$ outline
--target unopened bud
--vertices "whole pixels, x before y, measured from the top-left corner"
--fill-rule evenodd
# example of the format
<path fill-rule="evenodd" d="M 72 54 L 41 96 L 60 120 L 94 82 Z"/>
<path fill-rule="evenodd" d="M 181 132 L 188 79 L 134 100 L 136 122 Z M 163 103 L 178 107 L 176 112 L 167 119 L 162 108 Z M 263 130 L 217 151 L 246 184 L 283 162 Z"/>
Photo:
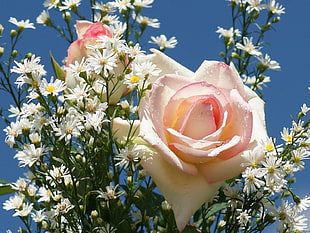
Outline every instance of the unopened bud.
<path fill-rule="evenodd" d="M 11 55 L 13 58 L 17 57 L 18 53 L 18 51 L 17 50 L 13 50 L 11 54 Z"/>
<path fill-rule="evenodd" d="M 2 35 L 4 28 L 2 24 L 0 24 L 0 37 Z"/>
<path fill-rule="evenodd" d="M 30 52 L 26 54 L 25 57 L 25 58 L 30 59 L 32 59 L 30 58 L 34 55 Z"/>
<path fill-rule="evenodd" d="M 71 16 L 70 12 L 68 12 L 66 11 L 63 15 L 63 19 L 68 23 L 72 22 L 71 21 Z"/>
<path fill-rule="evenodd" d="M 272 21 L 272 23 L 276 23 L 280 21 L 280 17 L 275 17 Z"/>
<path fill-rule="evenodd" d="M 12 38 L 16 36 L 17 35 L 17 31 L 13 29 L 12 29 L 10 33 L 10 35 Z"/>
<path fill-rule="evenodd" d="M 97 210 L 93 210 L 92 212 L 91 210 L 91 218 L 97 218 L 98 216 L 99 215 Z"/>
<path fill-rule="evenodd" d="M 165 210 L 171 210 L 171 206 L 166 200 L 162 202 L 161 205 L 162 209 Z"/>
<path fill-rule="evenodd" d="M 236 59 L 240 59 L 240 55 L 238 53 L 234 52 L 232 52 L 231 57 Z"/>
<path fill-rule="evenodd" d="M 0 58 L 2 56 L 4 52 L 4 48 L 2 47 L 0 47 Z"/>

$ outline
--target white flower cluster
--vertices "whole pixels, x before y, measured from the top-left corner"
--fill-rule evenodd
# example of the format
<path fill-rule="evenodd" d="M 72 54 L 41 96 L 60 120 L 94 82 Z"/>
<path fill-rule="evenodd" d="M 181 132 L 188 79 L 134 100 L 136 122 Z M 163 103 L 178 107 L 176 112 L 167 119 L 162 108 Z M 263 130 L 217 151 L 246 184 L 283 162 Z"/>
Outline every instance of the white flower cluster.
<path fill-rule="evenodd" d="M 266 70 L 273 70 L 278 71 L 282 69 L 276 60 L 272 60 L 268 54 L 263 54 L 262 49 L 264 35 L 273 25 L 280 21 L 280 15 L 285 13 L 285 8 L 274 0 L 267 1 L 259 0 L 229 0 L 233 15 L 233 26 L 229 29 L 225 29 L 219 26 L 216 32 L 223 38 L 225 46 L 225 52 L 221 52 L 221 55 L 227 63 L 234 61 L 240 74 L 243 78 L 244 83 L 249 85 L 254 91 L 260 92 L 263 86 L 270 81 L 270 77 L 263 74 Z M 264 10 L 266 12 L 268 20 L 264 23 L 260 18 Z M 251 61 L 252 56 L 257 60 L 255 62 Z M 245 12 L 242 18 L 240 12 L 240 11 Z M 252 66 L 253 69 L 249 69 L 248 67 Z"/>
<path fill-rule="evenodd" d="M 133 21 L 138 23 L 141 30 L 140 34 L 142 35 L 143 31 L 148 27 L 159 28 L 160 24 L 159 20 L 155 18 L 151 18 L 141 15 L 141 8 L 150 8 L 154 0 L 137 0 L 133 1 L 127 0 L 114 0 L 116 1 L 101 2 L 95 1 L 92 7 L 96 12 L 94 16 L 94 22 L 103 22 L 108 25 L 113 29 L 113 33 L 118 35 L 123 33 L 128 25 L 121 23 L 120 18 L 117 14 L 117 12 L 122 16 L 128 12 L 131 12 L 131 17 Z M 43 11 L 37 18 L 37 23 L 49 26 L 53 25 L 50 15 L 48 10 L 54 8 L 58 9 L 63 12 L 68 16 L 70 16 L 70 11 L 75 11 L 81 5 L 82 1 L 80 0 L 68 0 L 64 1 L 56 0 L 46 0 L 43 5 L 48 9 Z M 167 48 L 173 48 L 177 45 L 177 41 L 174 36 L 168 39 L 165 35 L 161 34 L 160 36 L 151 36 L 149 43 L 158 45 L 158 48 L 163 51 Z"/>
<path fill-rule="evenodd" d="M 119 99 L 114 103 L 110 105 L 107 101 L 122 85 L 127 93 L 133 93 L 128 97 L 135 98 L 136 93 L 147 88 L 150 80 L 158 75 L 160 71 L 151 61 L 152 55 L 145 55 L 138 44 L 132 47 L 127 45 L 125 41 L 116 37 L 112 38 L 100 36 L 94 45 L 87 48 L 90 52 L 88 57 L 83 58 L 81 62 L 77 62 L 66 67 L 67 74 L 77 82 L 76 86 L 69 88 L 65 81 L 53 77 L 49 80 L 43 77 L 46 73 L 44 66 L 40 64 L 40 58 L 33 55 L 20 62 L 16 62 L 11 71 L 18 74 L 16 82 L 19 88 L 24 88 L 28 90 L 27 102 L 22 104 L 20 108 L 11 106 L 9 110 L 16 120 L 4 129 L 6 136 L 5 142 L 11 147 L 18 148 L 15 158 L 19 161 L 19 167 L 27 167 L 32 171 L 36 171 L 28 178 L 21 178 L 12 184 L 12 188 L 18 192 L 3 204 L 5 210 L 14 210 L 13 216 L 27 217 L 40 224 L 43 228 L 52 232 L 57 229 L 66 229 L 71 232 L 79 232 L 70 224 L 70 220 L 65 216 L 71 211 L 79 211 L 76 201 L 71 199 L 70 189 L 77 189 L 79 185 L 89 179 L 89 175 L 99 170 L 88 164 L 90 159 L 99 160 L 106 147 L 101 145 L 110 137 L 111 118 L 108 118 L 107 113 L 109 107 L 123 114 L 136 114 L 136 106 L 130 106 L 127 100 Z M 120 167 L 125 167 L 137 165 L 139 157 L 143 156 L 142 150 L 135 146 L 131 150 L 133 157 L 131 158 L 127 149 L 120 149 L 120 154 L 114 157 Z M 116 191 L 119 185 L 114 186 L 111 181 L 104 191 L 97 189 L 99 199 L 103 199 L 109 208 L 110 202 L 125 194 L 124 190 Z M 102 162 L 95 162 L 103 173 Z M 90 170 L 85 172 L 81 166 L 86 166 Z M 97 154 L 90 158 L 92 153 Z M 35 180 L 41 180 L 37 184 Z M 132 159 L 133 163 L 128 159 Z"/>
<path fill-rule="evenodd" d="M 310 158 L 310 133 L 309 126 L 299 118 L 298 122 L 293 121 L 291 129 L 284 128 L 280 135 L 285 144 L 275 145 L 275 139 L 269 138 L 261 144 L 265 152 L 265 158 L 260 162 L 261 156 L 257 150 L 249 151 L 242 156 L 248 161 L 242 164 L 246 168 L 241 177 L 234 186 L 227 186 L 223 191 L 231 211 L 236 214 L 236 219 L 238 220 L 240 227 L 255 228 L 251 223 L 254 218 L 259 226 L 259 219 L 272 219 L 269 221 L 279 221 L 278 232 L 304 232 L 308 229 L 307 222 L 307 218 L 301 213 L 310 207 L 310 197 L 300 198 L 291 191 L 291 185 L 294 180 L 294 173 L 303 170 L 305 165 L 305 160 Z M 300 116 L 305 116 L 309 108 L 304 104 L 301 109 Z M 293 202 L 289 203 L 289 201 L 283 198 L 291 195 Z M 278 198 L 282 199 L 279 204 Z"/>

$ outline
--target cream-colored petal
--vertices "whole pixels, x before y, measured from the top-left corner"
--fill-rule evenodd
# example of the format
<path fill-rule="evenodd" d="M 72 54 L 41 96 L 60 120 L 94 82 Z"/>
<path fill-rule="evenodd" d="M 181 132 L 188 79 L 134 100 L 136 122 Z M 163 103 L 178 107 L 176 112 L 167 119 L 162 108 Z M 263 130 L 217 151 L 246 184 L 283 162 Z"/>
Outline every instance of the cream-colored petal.
<path fill-rule="evenodd" d="M 195 165 L 186 163 L 180 159 L 177 155 L 172 152 L 167 145 L 163 140 L 158 133 L 156 128 L 154 126 L 154 121 L 152 121 L 152 117 L 150 116 L 150 112 L 154 110 L 147 104 L 145 100 L 142 100 L 139 107 L 140 107 L 139 113 L 140 121 L 140 132 L 139 136 L 148 143 L 159 153 L 164 156 L 165 160 L 178 169 L 184 172 L 189 174 L 196 175 L 197 173 L 197 169 Z"/>
<path fill-rule="evenodd" d="M 163 76 L 156 81 L 153 85 L 152 89 L 150 93 L 149 100 L 150 118 L 153 122 L 157 133 L 162 140 L 166 142 L 164 132 L 164 115 L 165 109 L 170 99 L 176 92 L 178 89 L 191 82 L 187 78 L 173 74 L 171 75 L 167 75 Z M 144 109 L 141 106 L 140 109 Z"/>
<path fill-rule="evenodd" d="M 200 166 L 200 171 L 204 174 L 206 178 L 209 183 L 217 182 L 221 180 L 225 180 L 236 176 L 242 172 L 245 168 L 241 166 L 241 164 L 247 162 L 242 156 L 242 154 L 246 153 L 255 149 L 253 148 L 258 148 L 258 142 L 265 140 L 268 136 L 265 123 L 264 108 L 264 103 L 255 93 L 250 90 L 247 90 L 248 94 L 252 97 L 249 101 L 249 105 L 252 107 L 253 125 L 252 134 L 251 138 L 250 143 L 244 152 L 241 153 L 234 157 L 227 160 L 215 159 L 210 162 L 211 163 L 206 163 Z M 262 150 L 261 153 L 260 159 L 264 159 L 264 153 Z"/>
<path fill-rule="evenodd" d="M 137 137 L 139 133 L 140 121 L 138 120 L 130 121 L 130 122 L 119 117 L 117 117 L 113 119 L 112 126 L 112 130 L 115 138 L 120 141 L 128 139 L 126 138 L 128 137 Z"/>
<path fill-rule="evenodd" d="M 219 182 L 210 184 L 206 182 L 205 178 L 200 173 L 195 176 L 187 174 L 172 166 L 159 154 L 155 154 L 152 158 L 147 159 L 141 164 L 152 177 L 162 194 L 172 207 L 174 213 L 177 226 L 180 232 L 182 231 L 191 217 L 200 206 L 206 202 L 210 201 L 223 182 Z"/>
<path fill-rule="evenodd" d="M 150 49 L 154 56 L 151 56 L 151 61 L 155 64 L 156 64 L 158 68 L 162 70 L 160 74 L 159 73 L 159 77 L 168 74 L 175 74 L 183 76 L 190 78 L 193 78 L 194 73 L 174 60 L 158 50 L 154 49 Z"/>
<path fill-rule="evenodd" d="M 234 67 L 232 63 L 231 66 L 229 66 L 223 62 L 213 61 L 204 61 L 195 73 L 195 80 L 200 81 L 198 80 L 203 80 L 208 82 L 212 84 L 218 88 L 233 89 L 237 89 L 240 94 L 243 98 L 247 98 L 246 97 L 244 89 L 244 86 L 240 77 L 238 73 Z"/>

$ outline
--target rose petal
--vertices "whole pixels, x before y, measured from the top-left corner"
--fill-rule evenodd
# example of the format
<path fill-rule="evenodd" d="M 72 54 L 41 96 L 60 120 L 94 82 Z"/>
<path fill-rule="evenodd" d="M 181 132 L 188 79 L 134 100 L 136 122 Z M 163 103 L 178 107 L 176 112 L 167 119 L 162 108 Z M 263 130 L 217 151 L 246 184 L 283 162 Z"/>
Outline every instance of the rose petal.
<path fill-rule="evenodd" d="M 176 125 L 171 126 L 176 129 L 183 134 L 194 139 L 200 139 L 214 132 L 217 128 L 217 124 L 220 118 L 219 109 L 217 103 L 207 96 L 203 96 L 205 97 L 193 98 L 186 99 L 180 104 L 179 108 L 187 110 L 182 114 L 176 114 Z M 190 104 L 192 106 L 186 106 Z M 192 104 L 192 99 L 194 99 Z"/>
<path fill-rule="evenodd" d="M 150 111 L 154 112 L 154 111 L 146 102 L 143 98 L 139 106 L 141 110 L 139 111 L 140 123 L 140 132 L 139 136 L 141 137 L 147 142 L 160 154 L 165 157 L 165 160 L 178 169 L 184 172 L 189 174 L 196 175 L 197 173 L 197 169 L 195 165 L 186 163 L 176 156 L 168 147 L 165 143 L 159 136 L 154 126 L 153 122 L 148 119 L 151 119 L 150 112 Z"/>
<path fill-rule="evenodd" d="M 208 184 L 201 174 L 194 176 L 187 174 L 172 166 L 159 154 L 157 154 L 150 158 L 143 161 L 142 165 L 154 180 L 160 191 L 161 191 L 168 202 L 172 207 L 174 213 L 177 226 L 180 232 L 182 231 L 190 218 L 201 205 L 208 201 L 210 201 L 223 182 Z"/>
<path fill-rule="evenodd" d="M 160 69 L 161 69 L 159 76 L 160 77 L 167 74 L 175 74 L 186 77 L 191 78 L 194 76 L 194 72 L 191 71 L 163 53 L 158 50 L 154 49 L 150 49 L 154 56 L 151 57 L 151 61 Z"/>
<path fill-rule="evenodd" d="M 114 134 L 114 137 L 118 139 L 119 140 L 126 140 L 127 137 L 137 137 L 139 133 L 140 122 L 139 120 L 135 120 L 130 122 L 119 117 L 117 117 L 113 119 L 112 126 L 112 130 Z"/>
<path fill-rule="evenodd" d="M 75 28 L 76 26 L 76 32 L 78 36 L 78 39 L 81 39 L 85 33 L 88 29 L 93 23 L 89 21 L 85 20 L 77 20 L 76 23 Z"/>
<path fill-rule="evenodd" d="M 187 162 L 196 164 L 199 163 L 209 162 L 210 159 L 216 157 L 218 158 L 220 154 L 225 152 L 231 150 L 231 148 L 235 148 L 240 142 L 240 137 L 238 136 L 234 136 L 231 140 L 224 142 L 218 142 L 219 146 L 205 150 L 200 150 L 185 146 L 181 144 L 175 143 L 170 143 L 169 146 L 181 159 Z"/>
<path fill-rule="evenodd" d="M 230 91 L 230 97 L 231 103 L 230 103 L 232 110 L 231 118 L 227 124 L 224 128 L 221 137 L 221 141 L 230 140 L 235 136 L 240 136 L 240 141 L 237 145 L 226 150 L 220 153 L 218 157 L 221 159 L 229 159 L 242 151 L 246 149 L 251 138 L 252 132 L 253 122 L 252 111 L 250 105 L 246 102 L 243 99 L 235 89 Z"/>
<path fill-rule="evenodd" d="M 245 99 L 246 99 L 245 91 L 244 90 L 244 86 L 240 77 L 233 64 L 231 62 L 231 67 L 226 64 L 222 62 L 214 61 L 204 61 L 202 64 L 195 73 L 195 80 L 200 81 L 198 80 L 203 80 L 208 82 L 212 84 L 218 88 L 223 88 L 231 90 L 232 89 L 237 89 L 241 96 Z"/>
<path fill-rule="evenodd" d="M 264 111 L 264 102 L 256 94 L 256 93 L 246 88 L 247 95 L 250 96 L 249 104 L 252 110 L 253 122 L 254 122 L 253 126 L 251 139 L 250 143 L 246 149 L 241 153 L 234 157 L 227 160 L 215 159 L 208 163 L 200 165 L 199 170 L 202 172 L 209 183 L 217 182 L 221 180 L 225 180 L 236 176 L 241 173 L 245 169 L 240 165 L 246 161 L 242 156 L 242 154 L 247 153 L 248 150 L 252 151 L 255 148 L 257 148 L 258 143 L 262 140 L 266 139 L 268 137 L 266 129 Z M 263 159 L 264 153 L 262 150 L 260 159 Z"/>
<path fill-rule="evenodd" d="M 216 121 L 222 122 L 223 118 L 223 113 L 226 111 L 230 112 L 230 108 L 228 100 L 222 90 L 217 88 L 213 85 L 204 81 L 200 81 L 198 82 L 193 82 L 184 85 L 180 88 L 175 91 L 171 96 L 169 101 L 165 110 L 166 111 L 164 123 L 166 127 L 171 127 L 176 119 L 176 115 L 179 114 L 180 105 L 184 100 L 197 97 L 201 97 L 208 96 L 211 100 L 211 97 L 213 101 L 218 107 L 218 112 L 217 117 L 220 118 Z M 178 80 L 172 80 L 176 82 Z"/>
<path fill-rule="evenodd" d="M 166 142 L 164 133 L 164 129 L 163 124 L 165 107 L 171 96 L 175 94 L 176 90 L 189 83 L 190 80 L 181 76 L 175 75 L 168 75 L 160 78 L 154 83 L 150 95 L 149 105 L 151 110 L 151 119 L 153 120 L 154 126 L 160 138 L 165 142 Z"/>

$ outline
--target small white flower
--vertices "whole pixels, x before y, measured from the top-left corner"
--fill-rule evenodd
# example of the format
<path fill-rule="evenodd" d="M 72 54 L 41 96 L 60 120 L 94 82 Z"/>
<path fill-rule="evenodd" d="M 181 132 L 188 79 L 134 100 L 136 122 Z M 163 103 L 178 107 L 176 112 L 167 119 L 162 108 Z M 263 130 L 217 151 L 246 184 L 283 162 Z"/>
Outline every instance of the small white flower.
<path fill-rule="evenodd" d="M 217 29 L 216 33 L 219 33 L 219 38 L 224 37 L 224 38 L 228 38 L 230 40 L 228 41 L 233 41 L 233 39 L 236 35 L 237 37 L 241 36 L 241 33 L 239 29 L 235 29 L 232 27 L 229 29 L 225 29 L 221 27 L 217 26 L 218 30 Z"/>
<path fill-rule="evenodd" d="M 264 173 L 258 168 L 253 168 L 247 167 L 245 171 L 242 174 L 242 176 L 245 180 L 245 182 L 243 190 L 248 194 L 249 194 L 253 191 L 256 191 L 266 183 L 262 180 L 260 179 L 263 177 Z"/>
<path fill-rule="evenodd" d="M 74 64 L 69 64 L 69 66 L 65 67 L 65 70 L 71 75 L 75 78 L 81 82 L 85 81 L 81 78 L 80 79 L 80 74 L 84 72 L 88 72 L 89 70 L 88 63 L 87 65 L 86 61 L 84 56 L 80 62 L 76 60 L 75 59 Z"/>
<path fill-rule="evenodd" d="M 40 84 L 39 88 L 43 96 L 47 96 L 49 95 L 56 96 L 61 92 L 66 89 L 66 85 L 65 82 L 58 79 L 57 78 L 54 82 L 54 77 L 51 77 L 51 79 L 49 82 L 44 78 Z"/>
<path fill-rule="evenodd" d="M 247 151 L 241 155 L 246 161 L 247 162 L 242 163 L 241 166 L 245 167 L 249 166 L 253 168 L 257 168 L 261 160 L 264 156 L 264 152 L 262 148 L 258 147 L 255 148 L 255 149 L 251 151 Z"/>
<path fill-rule="evenodd" d="M 250 221 L 251 217 L 248 213 L 248 211 L 247 210 L 243 211 L 239 209 L 240 210 L 236 210 L 239 212 L 237 218 L 238 222 L 241 226 L 242 227 L 246 226 L 249 221 Z"/>
<path fill-rule="evenodd" d="M 36 22 L 39 24 L 47 25 L 50 20 L 50 16 L 48 11 L 44 10 L 43 10 L 40 15 L 36 18 Z"/>
<path fill-rule="evenodd" d="M 23 203 L 21 207 L 19 208 L 21 209 L 15 209 L 15 213 L 12 215 L 15 216 L 25 217 L 29 215 L 33 209 L 33 203 Z"/>
<path fill-rule="evenodd" d="M 110 3 L 115 7 L 119 9 L 119 12 L 126 11 L 126 10 L 131 8 L 132 9 L 133 7 L 130 0 L 116 0 L 113 2 Z"/>
<path fill-rule="evenodd" d="M 35 29 L 34 25 L 32 22 L 31 24 L 29 19 L 25 20 L 17 21 L 17 19 L 13 17 L 10 17 L 9 22 L 16 25 L 17 27 L 22 28 L 28 28 Z"/>
<path fill-rule="evenodd" d="M 140 22 L 140 27 L 144 28 L 148 26 L 151 27 L 155 28 L 159 28 L 160 27 L 160 23 L 158 19 L 155 19 L 140 15 L 136 16 L 134 13 L 133 18 L 136 18 L 136 20 L 139 24 Z"/>
<path fill-rule="evenodd" d="M 3 209 L 8 210 L 15 209 L 19 209 L 22 205 L 25 199 L 25 196 L 24 195 L 20 193 L 16 193 L 16 194 L 13 195 L 15 196 L 10 196 L 8 201 L 7 199 L 3 204 Z"/>
<path fill-rule="evenodd" d="M 267 3 L 266 7 L 271 13 L 280 15 L 285 13 L 285 8 L 274 0 L 269 0 L 268 5 Z"/>
<path fill-rule="evenodd" d="M 46 213 L 44 212 L 45 210 L 43 209 L 39 209 L 41 210 L 35 211 L 35 213 L 31 213 L 32 220 L 37 223 L 43 222 L 42 221 L 47 219 Z"/>
<path fill-rule="evenodd" d="M 236 47 L 241 50 L 242 50 L 251 55 L 256 56 L 260 56 L 261 54 L 261 52 L 260 52 L 258 47 L 253 45 L 253 41 L 252 43 L 253 38 L 252 37 L 248 38 L 247 37 L 243 37 L 243 44 L 239 43 L 236 44 Z"/>
<path fill-rule="evenodd" d="M 80 83 L 79 85 L 72 89 L 70 88 L 68 88 L 69 92 L 71 92 L 71 94 L 67 94 L 65 95 L 65 99 L 76 101 L 81 101 L 85 98 L 89 96 L 89 91 L 91 90 L 90 86 L 89 86 L 85 83 Z"/>
<path fill-rule="evenodd" d="M 92 9 L 99 10 L 106 14 L 112 13 L 116 10 L 115 9 L 114 5 L 110 2 L 105 3 L 101 2 L 95 2 L 93 6 L 92 5 Z"/>
<path fill-rule="evenodd" d="M 21 63 L 14 61 L 17 66 L 13 66 L 13 67 L 11 70 L 11 72 L 19 74 L 22 74 L 26 76 L 31 73 L 37 73 L 41 75 L 39 76 L 42 76 L 46 74 L 46 72 L 44 69 L 44 65 L 39 64 L 41 58 L 39 57 L 35 57 L 34 53 L 29 60 L 28 58 L 27 58 L 22 61 L 24 62 Z"/>
<path fill-rule="evenodd" d="M 39 161 L 44 154 L 45 153 L 45 149 L 42 147 L 40 147 L 36 148 L 34 144 L 25 145 L 25 146 L 23 150 L 18 152 L 14 157 L 15 159 L 16 157 L 19 161 L 19 165 L 22 167 L 27 167 L 25 166 L 31 167 L 38 161 Z"/>
<path fill-rule="evenodd" d="M 264 171 L 265 175 L 266 185 L 269 186 L 269 184 L 280 184 L 283 179 L 285 175 L 285 173 L 282 168 L 282 160 L 276 156 L 272 155 L 267 155 L 269 156 L 266 156 L 265 160 L 260 163 L 263 165 L 262 171 Z"/>
<path fill-rule="evenodd" d="M 297 211 L 297 212 L 301 212 L 307 210 L 310 206 L 310 197 L 306 197 L 302 199 L 300 199 L 300 202 L 296 204 L 296 207 L 295 207 Z"/>
<path fill-rule="evenodd" d="M 117 60 L 117 56 L 114 51 L 106 49 L 104 49 L 101 51 L 98 49 L 96 49 L 92 51 L 91 55 L 87 58 L 87 62 L 91 65 L 93 71 L 97 74 L 101 74 L 102 71 L 105 77 L 109 77 L 109 73 L 113 73 L 114 66 L 115 68 L 116 66 Z"/>
<path fill-rule="evenodd" d="M 306 104 L 303 104 L 301 108 L 301 111 L 305 116 L 310 109 L 309 106 L 308 108 Z"/>
<path fill-rule="evenodd" d="M 125 147 L 123 150 L 122 148 L 117 156 L 116 154 L 115 160 L 119 162 L 116 163 L 116 166 L 120 166 L 126 168 L 127 168 L 130 166 L 131 166 L 131 170 L 135 171 L 135 167 L 141 160 L 142 156 L 144 156 L 144 151 L 140 150 L 139 146 L 135 144 L 134 145 L 129 147 Z"/>
<path fill-rule="evenodd" d="M 60 2 L 60 0 L 45 0 L 43 4 L 43 6 L 48 8 L 49 9 L 53 8 L 57 8 L 57 7 Z"/>
<path fill-rule="evenodd" d="M 247 0 L 245 1 L 249 4 L 246 9 L 247 12 L 250 13 L 253 11 L 255 11 L 259 12 L 266 7 L 264 6 L 266 5 L 261 4 L 261 1 L 263 0 Z"/>
<path fill-rule="evenodd" d="M 30 181 L 30 180 L 23 178 L 19 178 L 16 182 L 11 184 L 12 189 L 16 190 L 21 192 L 26 191 L 27 188 Z"/>
<path fill-rule="evenodd" d="M 279 71 L 281 70 L 281 68 L 278 62 L 277 62 L 273 60 L 271 60 L 270 56 L 267 54 L 266 53 L 264 57 L 261 55 L 258 57 L 257 58 L 263 65 L 267 67 L 267 69 L 269 69 Z"/>
<path fill-rule="evenodd" d="M 15 139 L 22 133 L 22 129 L 21 129 L 19 121 L 15 122 L 13 122 L 3 130 L 6 134 L 5 142 L 11 147 L 13 147 L 16 142 Z"/>
<path fill-rule="evenodd" d="M 67 198 L 62 198 L 60 202 L 61 203 L 58 203 L 55 207 L 55 213 L 57 217 L 58 215 L 67 213 L 72 209 L 75 207 L 75 206 L 71 204 L 70 200 Z"/>
<path fill-rule="evenodd" d="M 115 191 L 117 190 L 119 186 L 118 183 L 115 187 L 111 182 L 110 185 L 106 186 L 106 190 L 104 193 L 102 190 L 98 191 L 99 196 L 98 194 L 97 198 L 102 198 L 106 200 L 107 201 L 113 200 L 118 198 L 123 195 L 125 195 L 125 191 L 121 190 L 122 191 Z"/>
<path fill-rule="evenodd" d="M 172 37 L 168 40 L 166 36 L 162 34 L 162 35 L 154 37 L 155 36 L 151 36 L 151 38 L 152 40 L 148 42 L 150 43 L 158 45 L 159 49 L 162 50 L 166 49 L 167 48 L 175 48 L 178 42 L 175 36 Z"/>
<path fill-rule="evenodd" d="M 283 132 L 282 130 L 281 135 L 282 140 L 283 140 L 288 144 L 292 143 L 293 141 L 293 136 L 292 131 L 287 128 L 283 128 Z"/>
<path fill-rule="evenodd" d="M 61 4 L 63 5 L 59 6 L 59 8 L 61 11 L 66 10 L 71 10 L 76 8 L 80 5 L 82 0 L 65 0 L 61 2 L 63 3 Z"/>
<path fill-rule="evenodd" d="M 141 7 L 150 8 L 152 3 L 153 3 L 154 0 L 135 0 L 133 4 L 133 5 L 137 7 Z"/>
<path fill-rule="evenodd" d="M 98 132 L 102 131 L 101 130 L 101 127 L 104 122 L 108 122 L 110 120 L 106 119 L 105 118 L 105 113 L 101 111 L 98 111 L 94 113 L 86 113 L 85 116 L 85 125 L 86 129 L 90 129 L 92 128 Z"/>
<path fill-rule="evenodd" d="M 51 198 L 52 198 L 53 194 L 50 190 L 45 188 L 46 187 L 40 187 L 38 191 L 38 192 L 37 196 L 41 198 L 38 199 L 38 202 L 50 202 Z"/>

